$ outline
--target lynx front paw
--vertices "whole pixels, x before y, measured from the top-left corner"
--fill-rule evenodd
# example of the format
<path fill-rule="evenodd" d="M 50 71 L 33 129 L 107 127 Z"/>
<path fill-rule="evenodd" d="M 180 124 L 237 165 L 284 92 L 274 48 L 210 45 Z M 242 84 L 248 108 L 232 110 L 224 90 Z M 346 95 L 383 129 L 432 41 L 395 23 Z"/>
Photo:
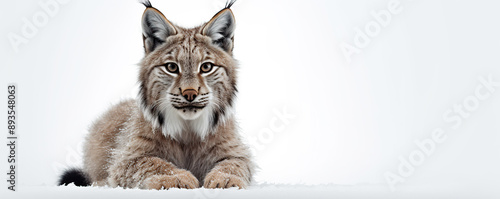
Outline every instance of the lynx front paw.
<path fill-rule="evenodd" d="M 143 188 L 148 189 L 157 189 L 155 190 L 174 188 L 184 188 L 191 189 L 198 188 L 199 186 L 199 182 L 197 178 L 192 175 L 189 171 L 181 171 L 181 172 L 171 175 L 155 175 L 150 177 L 145 180 L 143 184 Z"/>
<path fill-rule="evenodd" d="M 222 188 L 239 187 L 240 189 L 245 188 L 246 188 L 247 185 L 245 181 L 240 177 L 235 175 L 219 172 L 210 172 L 205 178 L 203 187 L 208 188 Z"/>

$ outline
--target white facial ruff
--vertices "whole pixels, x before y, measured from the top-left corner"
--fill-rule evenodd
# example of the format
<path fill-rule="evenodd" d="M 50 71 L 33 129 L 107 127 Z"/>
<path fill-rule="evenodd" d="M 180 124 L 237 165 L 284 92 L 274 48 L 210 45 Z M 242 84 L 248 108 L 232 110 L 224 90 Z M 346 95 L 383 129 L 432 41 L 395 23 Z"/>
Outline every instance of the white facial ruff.
<path fill-rule="evenodd" d="M 212 124 L 214 114 L 213 113 L 214 107 L 218 106 L 210 102 L 202 111 L 200 115 L 196 118 L 192 120 L 186 120 L 182 118 L 179 114 L 179 110 L 175 109 L 167 100 L 161 100 L 164 102 L 157 105 L 163 116 L 164 120 L 162 125 L 160 125 L 159 116 L 151 113 L 151 107 L 149 106 L 144 107 L 140 101 L 141 97 L 138 98 L 138 103 L 142 110 L 143 114 L 148 121 L 150 121 L 154 128 L 155 129 L 161 128 L 162 134 L 167 137 L 170 137 L 175 140 L 179 141 L 182 136 L 182 133 L 191 132 L 199 136 L 202 141 L 211 133 L 215 130 Z M 224 116 L 219 116 L 218 125 L 223 124 L 233 115 L 233 107 L 227 107 Z"/>

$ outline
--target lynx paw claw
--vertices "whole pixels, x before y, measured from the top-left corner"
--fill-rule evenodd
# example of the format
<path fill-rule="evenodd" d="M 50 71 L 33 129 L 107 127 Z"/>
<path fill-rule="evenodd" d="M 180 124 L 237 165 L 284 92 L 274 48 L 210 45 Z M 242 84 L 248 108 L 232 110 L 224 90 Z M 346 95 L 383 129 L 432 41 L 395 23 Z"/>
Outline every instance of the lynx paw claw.
<path fill-rule="evenodd" d="M 196 177 L 194 177 L 191 173 L 187 171 L 185 171 L 172 175 L 156 175 L 152 176 L 145 180 L 144 185 L 145 189 L 155 189 L 157 190 L 173 188 L 182 188 L 191 189 L 198 188 L 199 186 L 199 182 Z"/>
<path fill-rule="evenodd" d="M 206 177 L 204 181 L 204 187 L 207 188 L 224 188 L 239 187 L 240 189 L 245 188 L 247 187 L 246 182 L 240 177 L 235 175 L 219 172 L 215 172 L 217 173 L 209 173 Z"/>

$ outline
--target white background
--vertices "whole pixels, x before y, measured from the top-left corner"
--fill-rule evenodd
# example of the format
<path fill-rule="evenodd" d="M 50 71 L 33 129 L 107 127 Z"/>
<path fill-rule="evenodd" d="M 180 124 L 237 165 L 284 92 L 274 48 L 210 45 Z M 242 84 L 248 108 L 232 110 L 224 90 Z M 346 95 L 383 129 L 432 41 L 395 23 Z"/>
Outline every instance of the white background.
<path fill-rule="evenodd" d="M 494 81 L 500 82 L 500 52 L 499 3 L 494 1 L 424 1 L 399 0 L 401 13 L 392 15 L 390 22 L 372 37 L 370 43 L 347 61 L 341 50 L 341 43 L 354 45 L 356 30 L 376 21 L 370 12 L 385 10 L 392 0 L 306 1 L 278 0 L 239 0 L 233 8 L 237 24 L 234 55 L 240 62 L 239 92 L 236 110 L 242 135 L 255 150 L 255 161 L 261 167 L 255 177 L 256 183 L 309 184 L 382 184 L 389 190 L 384 174 L 389 171 L 397 175 L 401 157 L 408 159 L 411 153 L 419 149 L 413 141 L 430 138 L 434 129 L 442 127 L 447 137 L 400 185 L 429 185 L 437 190 L 453 190 L 483 187 L 485 191 L 492 191 L 500 182 L 500 87 L 485 100 L 479 100 L 478 108 L 473 110 L 457 129 L 450 128 L 455 123 L 443 120 L 443 113 L 475 95 L 476 88 L 481 85 L 479 78 L 491 75 Z M 140 20 L 145 7 L 133 0 L 71 1 L 61 5 L 27 42 L 19 45 L 17 52 L 8 37 L 13 34 L 23 36 L 24 18 L 33 23 L 33 16 L 45 11 L 37 4 L 50 0 L 5 1 L 0 8 L 0 22 L 1 88 L 12 82 L 18 85 L 19 161 L 19 181 L 21 186 L 55 185 L 61 168 L 68 166 L 81 166 L 81 144 L 91 123 L 112 104 L 136 95 L 138 63 L 143 56 Z M 193 27 L 207 21 L 224 6 L 225 1 L 190 0 L 166 1 L 155 0 L 151 3 L 163 12 L 169 20 L 180 26 Z M 275 111 L 295 115 L 286 125 L 278 118 Z M 7 89 L 3 88 L 0 102 L 6 107 Z M 275 121 L 283 130 L 270 130 L 270 121 Z M 6 146 L 1 146 L 1 154 L 7 154 Z M 4 172 L 7 168 L 5 159 L 1 164 Z M 0 129 L 6 129 L 6 122 L 1 122 Z M 0 116 L 6 121 L 6 113 Z"/>

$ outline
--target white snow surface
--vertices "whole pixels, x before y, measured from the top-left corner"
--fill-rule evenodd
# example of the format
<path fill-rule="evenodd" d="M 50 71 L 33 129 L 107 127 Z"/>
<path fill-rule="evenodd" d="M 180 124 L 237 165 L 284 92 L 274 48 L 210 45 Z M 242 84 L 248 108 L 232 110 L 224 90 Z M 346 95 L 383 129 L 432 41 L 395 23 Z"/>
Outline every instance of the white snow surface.
<path fill-rule="evenodd" d="M 468 187 L 465 190 L 457 187 L 433 186 L 426 185 L 422 186 L 409 186 L 405 185 L 401 186 L 394 192 L 390 191 L 386 185 L 382 184 L 348 185 L 337 185 L 333 184 L 323 185 L 302 185 L 280 184 L 260 184 L 251 186 L 243 190 L 235 188 L 227 189 L 208 189 L 202 188 L 189 190 L 185 189 L 153 190 L 129 189 L 102 187 L 77 187 L 72 184 L 65 186 L 26 186 L 15 192 L 10 191 L 2 195 L 8 196 L 3 198 L 69 198 L 73 199 L 104 198 L 146 198 L 150 199 L 159 198 L 177 198 L 198 199 L 229 198 L 318 198 L 376 198 L 385 199 L 396 198 L 400 199 L 405 198 L 431 198 L 435 199 L 442 198 L 500 198 L 500 192 L 492 186 L 484 185 Z"/>

